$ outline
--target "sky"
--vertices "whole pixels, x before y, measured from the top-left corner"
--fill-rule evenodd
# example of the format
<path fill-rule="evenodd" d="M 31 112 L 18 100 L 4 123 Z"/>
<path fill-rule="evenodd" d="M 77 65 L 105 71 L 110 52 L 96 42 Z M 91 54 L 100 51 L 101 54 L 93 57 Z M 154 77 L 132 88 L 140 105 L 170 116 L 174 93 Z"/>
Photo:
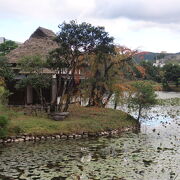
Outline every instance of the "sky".
<path fill-rule="evenodd" d="M 20 42 L 24 42 L 39 26 L 53 30 L 56 34 L 58 31 L 58 25 L 63 23 L 64 21 L 68 22 L 71 20 L 75 20 L 79 23 L 84 22 L 88 22 L 95 26 L 104 26 L 109 35 L 114 37 L 116 44 L 125 46 L 135 50 L 135 49 L 143 51 L 159 52 L 163 51 L 170 52 L 180 52 L 180 0 L 0 0 L 0 37 L 3 37 Z"/>

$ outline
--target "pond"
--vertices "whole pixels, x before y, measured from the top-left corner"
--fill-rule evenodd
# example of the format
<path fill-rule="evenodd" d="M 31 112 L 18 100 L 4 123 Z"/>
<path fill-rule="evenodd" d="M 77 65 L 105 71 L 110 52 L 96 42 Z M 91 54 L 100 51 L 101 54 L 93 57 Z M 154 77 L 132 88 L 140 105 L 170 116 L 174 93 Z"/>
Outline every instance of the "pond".
<path fill-rule="evenodd" d="M 180 175 L 179 171 L 180 167 L 180 106 L 173 106 L 167 105 L 165 106 L 158 106 L 151 109 L 149 114 L 149 118 L 143 121 L 142 122 L 141 132 L 137 134 L 131 132 L 122 135 L 109 138 L 105 137 L 101 137 L 97 139 L 65 140 L 42 141 L 37 143 L 30 142 L 10 144 L 5 147 L 0 147 L 0 179 L 5 180 L 34 180 L 38 179 L 43 180 L 86 180 L 90 179 L 111 180 L 173 180 L 180 180 Z M 173 95 L 173 97 L 180 97 L 179 93 Z M 168 93 L 162 95 L 167 98 Z"/>

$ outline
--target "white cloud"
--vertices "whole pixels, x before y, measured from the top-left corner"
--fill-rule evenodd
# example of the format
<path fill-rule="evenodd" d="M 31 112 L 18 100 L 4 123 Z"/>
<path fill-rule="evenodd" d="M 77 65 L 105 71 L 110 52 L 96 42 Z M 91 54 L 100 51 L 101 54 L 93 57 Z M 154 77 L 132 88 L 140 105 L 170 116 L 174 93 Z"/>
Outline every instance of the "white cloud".
<path fill-rule="evenodd" d="M 75 19 L 79 22 L 85 21 L 97 26 L 98 25 L 104 26 L 110 35 L 114 36 L 117 43 L 128 46 L 132 48 L 137 48 L 139 47 L 145 50 L 156 51 L 166 50 L 171 52 L 180 51 L 180 1 L 178 0 L 104 0 L 28 0 L 30 1 L 22 0 L 0 0 L 0 36 L 4 36 L 15 40 L 22 41 L 28 38 L 31 33 L 39 26 L 43 26 L 51 29 L 57 32 L 58 30 L 57 26 L 64 21 Z"/>
<path fill-rule="evenodd" d="M 115 18 L 121 17 L 125 17 L 131 19 L 140 20 L 144 20 L 163 23 L 166 22 L 180 22 L 180 1 L 178 0 L 125 0 L 127 1 L 121 0 L 97 0 L 96 3 L 96 8 L 93 13 L 93 15 L 95 14 L 99 17 L 105 18 L 104 17 L 112 19 Z"/>

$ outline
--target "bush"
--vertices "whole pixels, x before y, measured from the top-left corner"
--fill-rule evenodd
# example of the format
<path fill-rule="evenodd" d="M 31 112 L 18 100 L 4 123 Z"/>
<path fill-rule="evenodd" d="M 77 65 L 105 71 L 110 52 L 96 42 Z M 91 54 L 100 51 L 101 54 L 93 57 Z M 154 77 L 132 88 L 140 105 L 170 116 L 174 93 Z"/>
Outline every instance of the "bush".
<path fill-rule="evenodd" d="M 13 93 L 8 92 L 10 91 L 5 88 L 6 87 L 0 86 L 0 87 L 0 103 L 3 104 L 7 104 L 8 96 L 9 96 Z"/>
<path fill-rule="evenodd" d="M 0 127 L 3 128 L 7 126 L 8 122 L 8 117 L 5 115 L 0 115 Z"/>
<path fill-rule="evenodd" d="M 157 102 L 156 97 L 158 96 L 155 93 L 153 86 L 149 83 L 143 82 L 134 82 L 132 85 L 134 89 L 133 88 L 133 93 L 132 93 L 130 98 L 129 101 L 129 106 L 133 108 L 138 110 L 138 116 L 137 120 L 139 121 L 140 117 L 141 117 L 142 109 L 146 109 L 156 104 Z"/>
<path fill-rule="evenodd" d="M 14 126 L 12 129 L 12 133 L 13 132 L 17 135 L 23 133 L 24 132 L 23 129 L 18 126 Z"/>
<path fill-rule="evenodd" d="M 2 137 L 6 136 L 7 132 L 8 118 L 8 117 L 4 115 L 0 115 L 0 137 Z"/>

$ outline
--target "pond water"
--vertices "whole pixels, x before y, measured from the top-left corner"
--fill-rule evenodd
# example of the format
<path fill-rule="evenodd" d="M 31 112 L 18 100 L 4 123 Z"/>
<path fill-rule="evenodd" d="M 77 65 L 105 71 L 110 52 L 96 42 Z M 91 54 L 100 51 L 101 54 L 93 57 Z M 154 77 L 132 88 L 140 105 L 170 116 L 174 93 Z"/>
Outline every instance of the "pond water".
<path fill-rule="evenodd" d="M 97 179 L 104 180 L 166 180 L 180 180 L 180 106 L 158 106 L 151 109 L 148 120 L 142 122 L 141 132 L 137 134 L 131 132 L 122 135 L 109 138 L 105 137 L 101 137 L 97 139 L 65 140 L 42 141 L 37 143 L 30 142 L 10 144 L 5 147 L 0 147 L 0 179 L 5 180 L 34 180 L 38 179 L 43 180 L 86 180 L 90 179 L 93 180 Z M 176 97 L 179 97 L 178 92 Z M 168 93 L 164 96 L 167 97 Z"/>

